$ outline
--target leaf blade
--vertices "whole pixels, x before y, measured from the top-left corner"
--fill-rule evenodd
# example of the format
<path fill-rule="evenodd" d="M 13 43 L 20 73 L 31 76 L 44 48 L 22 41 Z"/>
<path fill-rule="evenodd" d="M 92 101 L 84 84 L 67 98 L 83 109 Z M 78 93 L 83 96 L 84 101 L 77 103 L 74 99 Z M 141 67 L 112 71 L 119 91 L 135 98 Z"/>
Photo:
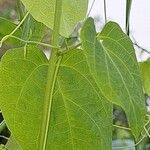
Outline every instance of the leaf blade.
<path fill-rule="evenodd" d="M 78 1 L 68 0 L 63 0 L 63 10 L 61 20 L 61 26 L 60 33 L 62 36 L 69 37 L 69 36 L 72 32 L 74 28 L 77 23 L 85 18 L 86 13 L 88 5 L 88 0 L 82 0 L 84 1 L 76 0 Z M 42 0 L 38 1 L 22 0 L 23 3 L 27 9 L 36 20 L 43 23 L 50 28 L 53 29 L 54 21 L 55 4 L 56 0 L 47 0 L 44 4 Z M 77 15 L 74 15 L 75 14 Z"/>
<path fill-rule="evenodd" d="M 150 66 L 150 62 L 148 59 L 147 61 L 141 62 L 139 65 L 140 67 L 143 80 L 144 89 L 146 94 L 149 95 L 150 95 L 150 69 L 149 71 Z"/>
<path fill-rule="evenodd" d="M 145 117 L 146 110 L 145 109 L 144 96 L 142 91 L 142 87 L 140 74 L 138 65 L 135 56 L 133 47 L 131 42 L 127 36 L 123 33 L 121 29 L 116 23 L 112 22 L 107 23 L 101 33 L 97 37 L 94 27 L 93 19 L 89 18 L 87 22 L 83 28 L 81 33 L 81 37 L 83 45 L 82 46 L 84 50 L 91 71 L 103 94 L 107 99 L 116 104 L 122 107 L 126 113 L 129 121 L 129 125 L 131 126 L 132 132 L 137 139 L 140 134 L 144 126 L 144 122 L 143 118 Z"/>
<path fill-rule="evenodd" d="M 86 149 L 93 148 L 98 150 L 101 148 L 111 150 L 112 114 L 112 104 L 102 99 L 105 99 L 98 90 L 88 70 L 86 62 L 82 63 L 81 59 L 85 60 L 85 57 L 81 49 L 80 52 L 73 51 L 64 57 L 60 67 L 55 88 L 53 95 L 53 99 L 50 122 L 49 126 L 48 139 L 46 150 L 51 149 L 69 149 Z M 6 53 L 1 63 L 1 69 L 3 69 L 0 80 L 0 85 L 4 85 L 6 87 L 1 87 L 1 95 L 0 95 L 3 113 L 9 128 L 13 134 L 15 138 L 22 148 L 28 150 L 33 149 L 37 150 L 40 137 L 39 133 L 42 125 L 42 117 L 45 89 L 47 82 L 47 60 L 45 60 L 40 61 L 39 56 L 34 54 L 35 52 L 33 47 L 27 47 L 27 56 L 24 60 L 24 54 L 23 49 L 16 49 Z M 22 86 L 23 83 L 23 87 L 15 87 L 16 84 Z M 11 87 L 7 87 L 7 84 L 12 85 Z M 9 79 L 6 83 L 7 77 Z M 70 90 L 71 86 L 73 89 Z"/>

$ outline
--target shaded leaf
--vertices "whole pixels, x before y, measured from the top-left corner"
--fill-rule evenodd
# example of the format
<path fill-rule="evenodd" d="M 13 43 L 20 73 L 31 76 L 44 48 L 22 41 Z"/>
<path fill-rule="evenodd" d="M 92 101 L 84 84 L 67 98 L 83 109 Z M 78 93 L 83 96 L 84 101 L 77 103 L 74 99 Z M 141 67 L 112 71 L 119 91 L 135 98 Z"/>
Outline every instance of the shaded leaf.
<path fill-rule="evenodd" d="M 150 96 L 150 60 L 148 60 L 140 63 L 140 67 L 143 79 L 143 82 L 145 93 Z"/>
<path fill-rule="evenodd" d="M 61 35 L 67 37 L 72 33 L 74 28 L 77 23 L 85 18 L 86 13 L 88 5 L 88 0 L 63 0 L 62 9 L 61 27 L 60 32 Z M 53 29 L 54 22 L 55 6 L 56 0 L 44 0 L 46 1 L 41 0 L 37 1 L 25 0 L 21 0 L 25 6 L 26 8 L 36 20 L 43 23 L 50 28 Z"/>
<path fill-rule="evenodd" d="M 38 22 L 34 19 L 32 19 L 34 18 L 30 15 L 29 14 L 23 25 L 22 37 L 21 35 L 21 37 L 25 40 L 37 41 L 41 41 L 44 36 L 45 32 L 44 31 L 46 30 L 46 26 L 43 24 L 39 22 Z"/>
<path fill-rule="evenodd" d="M 15 29 L 17 25 L 10 21 L 4 18 L 0 17 L 0 41 L 5 35 L 9 34 Z M 20 43 L 14 39 L 10 38 L 12 39 L 8 39 L 7 44 L 11 45 L 15 45 Z M 21 34 L 21 28 L 19 28 L 14 35 L 19 37 Z"/>

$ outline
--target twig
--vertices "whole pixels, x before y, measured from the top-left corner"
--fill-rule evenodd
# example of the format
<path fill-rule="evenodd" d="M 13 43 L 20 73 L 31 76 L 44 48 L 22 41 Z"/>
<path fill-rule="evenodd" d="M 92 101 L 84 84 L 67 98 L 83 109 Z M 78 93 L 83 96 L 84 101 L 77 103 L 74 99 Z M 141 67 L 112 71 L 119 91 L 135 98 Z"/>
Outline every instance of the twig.
<path fill-rule="evenodd" d="M 58 49 L 60 48 L 46 43 L 34 41 L 28 41 L 12 35 L 10 35 L 10 37 L 18 40 L 23 42 L 27 44 L 36 44 L 47 47 L 52 48 Z"/>
<path fill-rule="evenodd" d="M 140 46 L 136 43 L 133 44 L 140 49 L 148 54 L 150 54 L 150 51 L 147 50 Z"/>

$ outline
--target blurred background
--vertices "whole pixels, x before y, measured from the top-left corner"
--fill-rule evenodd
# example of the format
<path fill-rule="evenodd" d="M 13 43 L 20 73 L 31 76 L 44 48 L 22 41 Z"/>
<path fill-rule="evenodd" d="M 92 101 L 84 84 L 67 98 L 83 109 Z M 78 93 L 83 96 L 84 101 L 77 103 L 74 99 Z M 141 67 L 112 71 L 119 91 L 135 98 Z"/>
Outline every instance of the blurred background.
<path fill-rule="evenodd" d="M 133 0 L 132 5 L 130 19 L 130 36 L 134 44 L 137 57 L 139 62 L 146 60 L 150 57 L 150 44 L 149 40 L 150 30 L 150 21 L 149 17 L 150 11 L 150 2 L 147 0 Z M 96 25 L 97 31 L 101 30 L 105 23 L 107 17 L 107 21 L 114 21 L 118 23 L 122 28 L 125 32 L 125 25 L 126 19 L 125 21 L 126 11 L 126 0 L 106 0 L 106 14 L 104 8 L 104 0 L 90 0 L 89 6 L 88 15 L 94 17 Z M 20 4 L 17 0 L 0 0 L 0 39 L 7 34 L 8 34 L 14 29 L 21 19 L 23 17 L 20 12 L 24 13 L 24 10 L 17 9 Z M 26 40 L 34 40 L 48 42 L 51 38 L 51 31 L 46 27 L 40 23 L 35 27 L 33 25 L 35 20 L 30 16 L 24 25 L 25 26 L 29 26 L 32 30 L 32 32 L 35 32 L 34 37 L 32 35 L 30 31 L 26 31 L 19 29 L 14 35 L 21 37 Z M 135 144 L 132 135 L 129 130 L 121 129 L 114 127 L 113 132 L 113 150 L 135 150 L 134 146 Z M 120 126 L 128 127 L 127 119 L 124 113 L 120 107 L 114 106 L 114 116 L 113 114 L 114 119 L 113 123 Z M 10 135 L 10 133 L 5 124 L 3 124 L 3 118 L 1 113 L 0 118 L 0 144 L 6 144 Z M 9 39 L 0 49 L 0 58 L 4 54 L 6 50 L 13 47 L 17 47 L 17 45 L 24 44 L 19 41 L 14 39 Z M 150 150 L 149 138 L 145 138 L 140 145 L 141 150 Z M 150 112 L 150 106 L 149 108 L 150 102 L 149 98 L 146 94 L 145 97 L 147 104 L 147 108 Z M 44 48 L 46 55 L 48 49 Z M 76 30 L 72 35 L 77 35 Z M 117 147 L 125 147 L 123 148 L 115 148 Z M 31 25 L 28 21 L 33 23 Z M 14 150 L 18 150 L 15 147 Z"/>
<path fill-rule="evenodd" d="M 149 39 L 150 31 L 150 21 L 149 17 L 150 11 L 150 2 L 147 0 L 133 0 L 132 3 L 130 18 L 130 30 L 131 38 L 132 36 L 139 46 L 145 49 L 150 51 L 150 43 Z M 126 19 L 125 21 L 126 11 L 126 0 L 106 0 L 106 10 L 107 18 L 108 22 L 109 20 L 117 22 L 122 28 L 125 32 L 125 25 Z M 94 17 L 96 19 L 97 23 L 97 30 L 98 30 L 103 27 L 104 23 L 105 23 L 104 4 L 104 0 L 90 0 L 89 9 L 90 9 L 93 4 L 93 8 L 91 11 L 90 16 Z M 138 60 L 141 61 L 146 60 L 150 55 L 150 54 L 146 53 L 141 54 L 140 51 L 140 49 L 137 50 L 137 47 L 135 47 L 137 51 L 136 51 Z"/>

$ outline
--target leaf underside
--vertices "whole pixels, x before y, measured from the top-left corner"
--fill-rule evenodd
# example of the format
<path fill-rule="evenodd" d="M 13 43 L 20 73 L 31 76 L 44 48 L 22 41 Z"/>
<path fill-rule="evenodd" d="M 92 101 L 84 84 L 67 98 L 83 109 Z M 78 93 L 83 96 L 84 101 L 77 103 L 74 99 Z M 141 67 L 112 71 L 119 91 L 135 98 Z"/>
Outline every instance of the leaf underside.
<path fill-rule="evenodd" d="M 60 34 L 65 37 L 69 37 L 69 35 L 73 32 L 74 26 L 75 28 L 76 23 L 84 19 L 87 11 L 88 5 L 88 0 L 63 0 L 62 9 L 62 13 L 60 29 Z M 54 22 L 55 8 L 56 0 L 35 0 L 34 1 L 28 0 L 21 0 L 25 6 L 26 8 L 37 21 L 41 22 L 51 29 L 53 29 Z"/>

